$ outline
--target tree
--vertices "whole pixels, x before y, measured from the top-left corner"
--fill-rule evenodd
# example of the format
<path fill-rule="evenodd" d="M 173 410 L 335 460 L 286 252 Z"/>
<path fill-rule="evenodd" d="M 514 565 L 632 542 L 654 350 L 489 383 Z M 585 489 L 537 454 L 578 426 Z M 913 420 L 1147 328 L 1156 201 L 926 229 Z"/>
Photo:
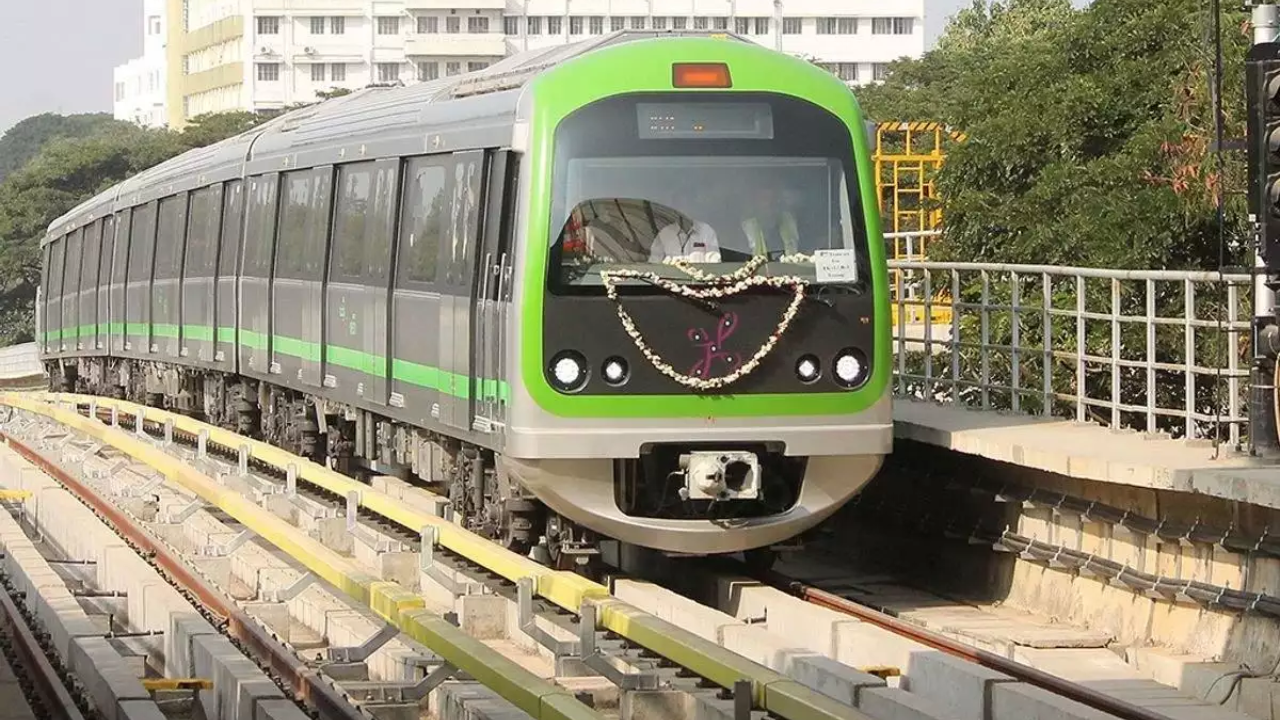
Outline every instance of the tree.
<path fill-rule="evenodd" d="M 1225 172 L 1220 174 L 1210 147 L 1214 135 L 1212 18 L 1201 0 L 1097 0 L 1081 11 L 1064 0 L 977 0 L 956 16 L 934 50 L 919 59 L 895 62 L 884 85 L 859 90 L 860 102 L 875 120 L 938 120 L 963 130 L 969 139 L 952 147 L 937 180 L 945 227 L 943 240 L 930 245 L 931 259 L 1149 269 L 1217 269 L 1221 247 L 1217 218 L 1218 193 L 1224 197 L 1227 265 L 1247 261 L 1244 159 L 1239 152 L 1224 155 Z M 1088 311 L 1142 315 L 1148 300 L 1162 317 L 1181 317 L 1184 299 L 1177 283 L 1159 284 L 1150 299 L 1140 283 L 1128 285 L 1113 300 L 1107 282 L 1088 284 L 1081 299 L 1073 282 L 1044 288 L 1038 275 L 989 272 L 988 315 L 958 309 L 961 338 L 985 337 L 991 347 L 1011 345 L 1015 327 L 1022 347 L 1076 351 L 1075 322 L 1043 323 L 1045 294 L 1054 309 L 1072 309 L 1081 301 Z M 1141 406 L 1149 400 L 1144 370 L 1126 366 L 1115 376 L 1090 364 L 1080 387 L 1070 360 L 1028 351 L 1015 363 L 994 349 L 984 358 L 967 346 L 954 350 L 962 380 L 986 379 L 992 384 L 1038 388 L 1049 362 L 1055 393 L 1109 397 L 1115 380 L 1122 403 Z M 1225 138 L 1244 135 L 1243 60 L 1250 41 L 1244 12 L 1224 8 L 1223 27 Z M 1114 339 L 1109 322 L 1086 322 L 1083 352 L 1092 356 L 1146 359 L 1146 327 L 1129 322 Z M 1233 351 L 1245 366 L 1248 359 L 1220 333 L 1198 333 L 1192 347 L 1200 364 L 1224 364 Z M 1184 337 L 1157 328 L 1154 352 L 1157 363 L 1187 363 Z M 1180 407 L 1186 390 L 1182 373 L 1161 373 L 1154 392 L 1162 407 Z M 1195 384 L 1195 409 L 1204 413 L 1229 402 L 1214 386 Z M 971 305 L 983 298 L 983 284 L 974 273 L 962 278 L 958 299 Z M 1216 302 L 1223 314 L 1227 299 L 1202 289 L 1198 302 Z M 949 352 L 933 358 L 934 368 L 953 368 Z M 907 373 L 919 373 L 924 357 L 908 357 Z M 1180 433 L 1177 419 L 1160 418 L 1158 427 Z M 966 387 L 960 401 L 977 402 L 980 392 Z M 1122 413 L 1121 423 L 1144 427 L 1143 419 Z M 1010 407 L 1009 396 L 988 398 L 994 407 Z M 1016 285 L 1020 315 L 1008 311 Z M 1034 411 L 1038 398 L 1023 398 L 1021 409 Z M 1073 407 L 1050 408 L 1070 417 Z M 1208 422 L 1200 430 L 1210 434 L 1217 429 Z"/>
<path fill-rule="evenodd" d="M 85 114 L 66 116 L 46 113 L 27 118 L 14 125 L 0 139 L 0 181 L 24 165 L 39 152 L 46 142 L 61 137 L 81 137 L 118 122 L 108 114 Z"/>
<path fill-rule="evenodd" d="M 946 226 L 944 242 L 931 246 L 939 258 L 1143 268 L 1217 268 L 1219 251 L 1215 194 L 1227 189 L 1227 234 L 1234 240 L 1228 260 L 1243 262 L 1245 176 L 1242 157 L 1228 156 L 1225 179 L 1219 178 L 1209 148 L 1213 137 L 1211 17 L 1200 0 L 1097 0 L 1085 10 L 1073 9 L 1067 0 L 979 0 L 956 16 L 934 50 L 919 59 L 894 63 L 887 83 L 860 90 L 860 102 L 875 120 L 939 120 L 964 130 L 970 138 L 952 149 L 938 179 Z M 1243 136 L 1243 58 L 1249 43 L 1244 13 L 1233 9 L 1223 14 L 1225 136 Z"/>
<path fill-rule="evenodd" d="M 189 148 L 203 147 L 248 131 L 270 118 L 261 114 L 245 111 L 232 111 L 230 112 L 203 114 L 193 118 L 182 133 L 183 144 Z"/>

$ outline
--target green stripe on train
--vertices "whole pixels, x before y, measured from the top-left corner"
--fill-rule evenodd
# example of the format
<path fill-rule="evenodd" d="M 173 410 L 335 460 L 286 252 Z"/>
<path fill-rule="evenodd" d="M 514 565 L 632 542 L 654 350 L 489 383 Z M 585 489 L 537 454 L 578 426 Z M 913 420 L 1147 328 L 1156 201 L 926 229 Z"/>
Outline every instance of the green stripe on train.
<path fill-rule="evenodd" d="M 460 374 L 448 372 L 435 367 L 392 357 L 390 379 L 437 391 L 463 399 L 471 399 L 471 384 L 478 386 L 478 400 L 499 400 L 510 403 L 510 387 L 506 381 L 487 378 L 472 379 Z M 325 347 L 325 360 L 330 364 L 356 371 L 372 378 L 387 377 L 387 357 L 328 343 Z M 132 338 L 141 339 L 149 336 L 145 329 L 150 328 L 150 337 L 178 337 L 178 326 L 166 324 L 149 325 L 138 323 L 112 323 L 78 327 L 81 337 L 92 336 L 96 327 L 118 334 L 126 332 Z M 320 344 L 281 335 L 271 335 L 275 353 L 313 362 L 321 362 Z M 211 342 L 215 330 L 210 326 L 182 325 L 182 336 L 189 340 Z M 266 334 L 239 329 L 240 346 L 261 350 L 267 349 Z M 235 343 L 237 328 L 217 327 L 219 342 Z M 44 333 L 45 342 L 62 339 L 62 330 L 49 330 Z M 67 331 L 67 339 L 71 339 L 73 331 Z"/>

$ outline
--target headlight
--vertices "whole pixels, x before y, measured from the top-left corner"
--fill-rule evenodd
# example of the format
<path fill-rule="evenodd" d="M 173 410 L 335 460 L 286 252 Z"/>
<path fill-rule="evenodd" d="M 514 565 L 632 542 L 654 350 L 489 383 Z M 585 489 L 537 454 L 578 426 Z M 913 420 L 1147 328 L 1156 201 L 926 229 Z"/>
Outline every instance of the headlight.
<path fill-rule="evenodd" d="M 864 383 L 867 377 L 868 366 L 865 355 L 855 348 L 846 348 L 836 355 L 834 365 L 834 373 L 836 381 L 841 385 L 847 388 L 854 388 Z"/>
<path fill-rule="evenodd" d="M 619 357 L 611 357 L 605 361 L 602 370 L 603 377 L 608 384 L 616 386 L 624 384 L 628 378 L 628 366 L 625 360 Z"/>
<path fill-rule="evenodd" d="M 585 385 L 587 378 L 587 366 L 585 358 L 577 351 L 561 351 L 553 357 L 550 364 L 551 379 L 558 389 L 565 392 L 572 392 L 580 389 Z"/>
<path fill-rule="evenodd" d="M 810 383 L 818 379 L 820 372 L 820 363 L 817 357 L 810 354 L 806 354 L 800 358 L 797 362 L 795 370 L 797 377 L 803 382 Z"/>

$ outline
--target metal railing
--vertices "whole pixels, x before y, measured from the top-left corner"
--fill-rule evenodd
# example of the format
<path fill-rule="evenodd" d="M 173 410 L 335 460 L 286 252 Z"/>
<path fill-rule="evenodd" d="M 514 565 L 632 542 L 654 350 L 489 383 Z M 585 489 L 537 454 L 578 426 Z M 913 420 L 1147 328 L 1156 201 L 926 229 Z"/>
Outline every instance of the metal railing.
<path fill-rule="evenodd" d="M 1023 414 L 1058 417 L 1185 438 L 1211 439 L 1239 447 L 1246 437 L 1252 276 L 1246 273 L 1136 271 L 1050 266 L 913 261 L 890 261 L 895 323 L 895 391 L 899 396 Z M 949 322 L 938 323 L 942 309 L 949 313 Z"/>

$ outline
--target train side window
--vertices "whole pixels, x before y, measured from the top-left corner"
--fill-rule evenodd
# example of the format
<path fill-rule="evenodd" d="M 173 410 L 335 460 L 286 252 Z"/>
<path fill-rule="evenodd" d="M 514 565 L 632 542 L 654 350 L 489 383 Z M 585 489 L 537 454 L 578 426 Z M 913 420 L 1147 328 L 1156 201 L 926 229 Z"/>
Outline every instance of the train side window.
<path fill-rule="evenodd" d="M 111 282 L 112 263 L 111 258 L 113 257 L 115 242 L 115 216 L 109 215 L 102 220 L 101 239 L 101 244 L 98 267 L 98 284 L 99 288 L 107 287 Z"/>
<path fill-rule="evenodd" d="M 454 161 L 444 158 L 413 158 L 407 165 L 403 194 L 400 251 L 397 276 L 400 286 L 433 283 L 437 280 L 440 247 L 446 235 L 447 223 L 450 216 L 449 174 Z"/>
<path fill-rule="evenodd" d="M 183 276 L 187 278 L 209 278 L 213 276 L 217 257 L 219 220 L 221 215 L 221 185 L 214 185 L 193 192 L 191 196 L 185 260 Z"/>
<path fill-rule="evenodd" d="M 82 258 L 82 243 L 83 231 L 78 229 L 68 235 L 66 252 L 63 294 L 72 304 L 74 310 L 79 289 Z"/>
<path fill-rule="evenodd" d="M 323 250 L 327 232 L 331 172 L 326 168 L 289 173 L 283 176 L 285 194 L 281 203 L 276 268 L 276 277 L 304 280 L 319 280 L 323 263 Z"/>
<path fill-rule="evenodd" d="M 277 195 L 278 175 L 252 177 L 249 189 L 243 271 L 243 276 L 248 277 L 267 279 L 271 274 L 272 251 L 275 238 L 275 221 L 277 206 Z"/>
<path fill-rule="evenodd" d="M 238 269 L 245 207 L 243 181 L 235 180 L 227 184 L 223 197 L 223 217 L 221 231 L 221 242 L 219 248 L 218 273 L 219 277 L 235 277 Z"/>
<path fill-rule="evenodd" d="M 45 302 L 50 296 L 50 281 L 52 265 L 52 253 L 53 243 L 52 241 L 44 246 L 44 258 L 41 285 Z"/>
<path fill-rule="evenodd" d="M 132 222 L 130 243 L 131 251 L 129 261 L 128 282 L 150 282 L 152 276 L 156 231 L 156 205 L 154 201 L 144 206 L 134 208 Z"/>
<path fill-rule="evenodd" d="M 368 285 L 386 287 L 388 283 L 392 239 L 395 228 L 399 165 L 399 161 L 381 161 L 375 171 L 373 193 L 373 213 L 368 227 L 369 235 L 365 244 L 363 276 Z"/>
<path fill-rule="evenodd" d="M 338 186 L 330 276 L 331 280 L 342 282 L 360 282 L 363 276 L 365 247 L 370 228 L 374 223 L 370 212 L 375 180 L 375 163 L 370 162 L 340 166 L 338 174 Z"/>
<path fill-rule="evenodd" d="M 155 280 L 170 280 L 179 278 L 180 264 L 185 237 L 186 194 L 182 194 L 163 199 L 159 205 L 158 233 L 156 243 Z"/>
<path fill-rule="evenodd" d="M 131 244 L 132 214 L 132 209 L 126 209 L 119 214 L 116 224 L 116 240 L 114 248 L 113 266 L 111 284 L 126 284 L 128 265 L 127 261 Z"/>
<path fill-rule="evenodd" d="M 96 220 L 84 228 L 84 238 L 82 246 L 82 256 L 80 290 L 88 290 L 95 288 L 99 272 L 99 260 L 102 226 L 102 220 Z M 84 322 L 82 317 L 82 324 L 90 324 Z"/>
<path fill-rule="evenodd" d="M 52 245 L 52 261 L 50 273 L 50 291 L 48 296 L 50 300 L 58 298 L 62 296 L 64 284 L 64 272 L 65 236 L 55 239 Z M 56 326 L 61 328 L 61 317 L 56 318 Z"/>

